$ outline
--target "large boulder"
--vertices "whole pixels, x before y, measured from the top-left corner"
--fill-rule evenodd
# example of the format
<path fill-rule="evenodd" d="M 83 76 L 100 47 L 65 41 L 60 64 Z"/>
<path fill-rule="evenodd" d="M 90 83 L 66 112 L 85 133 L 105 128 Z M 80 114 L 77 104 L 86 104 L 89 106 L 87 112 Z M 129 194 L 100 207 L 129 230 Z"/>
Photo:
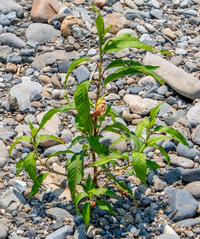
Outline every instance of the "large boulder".
<path fill-rule="evenodd" d="M 0 0 L 0 13 L 6 14 L 12 11 L 16 11 L 18 16 L 21 16 L 23 13 L 23 7 L 19 4 L 12 0 Z"/>
<path fill-rule="evenodd" d="M 56 0 L 35 0 L 35 1 L 31 10 L 31 17 L 33 21 L 41 23 L 45 23 L 46 22 L 55 15 L 59 12 L 59 11 L 64 5 L 60 2 Z"/>
<path fill-rule="evenodd" d="M 144 64 L 146 65 L 161 66 L 154 72 L 158 75 L 173 89 L 180 94 L 188 98 L 193 100 L 197 98 L 200 98 L 200 81 L 196 78 L 184 71 L 183 69 L 179 68 L 173 64 L 159 56 L 149 53 L 148 52 L 143 61 Z"/>

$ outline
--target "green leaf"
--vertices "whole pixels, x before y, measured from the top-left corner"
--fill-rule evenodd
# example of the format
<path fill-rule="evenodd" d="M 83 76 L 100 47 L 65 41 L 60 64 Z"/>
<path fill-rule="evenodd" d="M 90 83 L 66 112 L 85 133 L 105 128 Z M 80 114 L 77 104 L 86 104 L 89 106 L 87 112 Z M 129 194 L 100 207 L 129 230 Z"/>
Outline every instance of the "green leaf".
<path fill-rule="evenodd" d="M 65 145 L 64 142 L 57 137 L 52 135 L 39 135 L 37 141 L 36 142 L 36 146 L 37 148 L 40 143 L 41 142 L 46 139 L 51 139 L 57 141 L 62 144 Z"/>
<path fill-rule="evenodd" d="M 100 131 L 104 132 L 102 131 L 108 131 L 112 129 L 118 129 L 123 131 L 127 133 L 128 134 L 130 134 L 130 130 L 125 126 L 121 123 L 119 122 L 117 122 L 111 125 L 107 125 Z"/>
<path fill-rule="evenodd" d="M 30 177 L 34 182 L 34 184 L 38 185 L 39 187 L 40 185 L 40 183 L 38 181 L 36 171 L 36 160 L 34 152 L 30 152 L 24 159 L 24 164 L 25 168 L 28 173 Z"/>
<path fill-rule="evenodd" d="M 142 182 L 142 183 L 146 185 L 146 155 L 144 153 L 140 153 L 132 151 L 132 164 L 135 172 L 137 176 Z"/>
<path fill-rule="evenodd" d="M 131 175 L 135 175 L 135 173 L 130 169 L 129 169 L 125 171 Z"/>
<path fill-rule="evenodd" d="M 111 178 L 111 180 L 112 178 L 114 182 L 118 189 L 119 189 L 128 193 L 128 195 L 134 199 L 134 198 L 133 194 L 131 190 L 128 186 L 127 187 L 123 181 L 117 181 L 115 177 L 111 174 L 106 175 Z"/>
<path fill-rule="evenodd" d="M 30 195 L 29 194 L 29 198 L 33 197 L 36 193 L 37 194 L 39 188 L 41 188 L 41 184 L 46 177 L 48 176 L 49 172 L 42 174 L 37 177 L 37 179 L 39 183 L 40 184 L 35 183 L 33 184 Z"/>
<path fill-rule="evenodd" d="M 157 136 L 153 136 L 148 140 L 147 145 L 148 146 L 152 146 L 153 144 L 164 140 L 173 139 L 173 137 L 171 136 L 159 135 L 155 135 Z"/>
<path fill-rule="evenodd" d="M 107 27 L 106 28 L 104 31 L 103 37 L 104 37 L 111 27 L 116 26 L 116 24 L 112 24 L 114 25 L 110 25 Z"/>
<path fill-rule="evenodd" d="M 160 168 L 160 166 L 156 163 L 149 160 L 146 160 L 146 167 L 148 168 L 152 168 L 150 169 L 154 170 L 158 168 Z"/>
<path fill-rule="evenodd" d="M 18 161 L 16 165 L 16 171 L 18 177 L 20 173 L 25 167 L 24 164 L 24 159 L 22 159 Z"/>
<path fill-rule="evenodd" d="M 82 198 L 83 199 L 85 197 L 89 197 L 89 195 L 88 194 L 84 192 L 82 192 L 78 193 L 75 197 L 74 202 L 77 213 L 81 216 L 82 216 L 78 208 L 78 204 Z"/>
<path fill-rule="evenodd" d="M 123 33 L 115 37 L 109 39 L 104 43 L 103 48 L 105 54 L 111 52 L 119 51 L 125 48 L 135 48 L 144 49 L 148 50 L 157 51 L 157 50 L 150 46 L 143 43 L 135 37 L 134 37 L 127 33 Z"/>
<path fill-rule="evenodd" d="M 89 201 L 85 203 L 82 209 L 82 213 L 84 222 L 87 227 L 88 227 L 90 219 L 91 212 L 90 203 Z"/>
<path fill-rule="evenodd" d="M 158 112 L 160 108 L 165 102 L 163 102 L 157 105 L 152 109 L 151 108 L 150 115 L 150 122 L 154 119 Z"/>
<path fill-rule="evenodd" d="M 94 188 L 87 193 L 93 193 L 93 195 L 96 195 L 100 197 L 100 195 L 113 196 L 119 197 L 115 194 L 115 193 L 110 190 L 109 190 L 105 188 L 100 188 L 96 189 Z"/>
<path fill-rule="evenodd" d="M 63 83 L 65 86 L 66 88 L 67 81 L 69 76 L 74 69 L 81 63 L 85 61 L 94 61 L 92 58 L 88 57 L 83 57 L 79 58 L 73 61 L 69 67 L 68 72 L 67 71 L 65 82 Z"/>
<path fill-rule="evenodd" d="M 167 51 L 169 50 L 164 49 L 159 52 L 160 54 L 171 55 L 171 52 Z"/>
<path fill-rule="evenodd" d="M 110 205 L 110 204 L 105 201 L 101 200 L 96 200 L 96 202 L 99 208 L 109 213 L 114 216 L 116 216 L 115 212 L 114 211 Z"/>
<path fill-rule="evenodd" d="M 110 82 L 121 77 L 124 77 L 128 75 L 139 74 L 141 74 L 141 72 L 137 70 L 131 68 L 127 66 L 125 67 L 123 67 L 118 69 L 113 73 L 106 77 L 103 83 L 103 84 L 102 88 Z"/>
<path fill-rule="evenodd" d="M 83 135 L 79 136 L 78 136 L 72 140 L 71 144 L 69 148 L 69 149 L 74 145 L 80 140 L 85 138 L 85 136 Z"/>
<path fill-rule="evenodd" d="M 104 154 L 108 155 L 109 151 L 105 145 L 100 143 L 96 136 L 90 135 L 92 136 L 87 137 L 87 138 L 89 145 L 92 149 L 93 150 L 99 155 Z"/>
<path fill-rule="evenodd" d="M 39 127 L 38 132 L 42 129 L 47 122 L 48 121 L 52 118 L 55 113 L 59 112 L 59 110 L 57 109 L 52 109 L 48 111 L 43 117 Z"/>
<path fill-rule="evenodd" d="M 19 142 L 23 141 L 27 141 L 31 143 L 32 143 L 32 140 L 30 136 L 26 135 L 25 136 L 21 136 L 18 138 L 16 140 L 11 146 L 9 150 L 9 158 L 11 155 L 11 153 L 15 145 Z"/>
<path fill-rule="evenodd" d="M 170 157 L 169 156 L 163 147 L 160 147 L 156 144 L 152 145 L 152 146 L 158 149 L 164 156 L 165 157 L 168 164 L 169 166 L 170 164 Z"/>
<path fill-rule="evenodd" d="M 86 134 L 86 131 L 81 121 L 79 116 L 76 116 L 75 119 L 75 123 L 78 130 L 85 134 Z"/>
<path fill-rule="evenodd" d="M 82 151 L 79 153 L 74 154 L 69 165 L 67 169 L 68 171 L 68 185 L 71 193 L 71 197 L 74 202 L 76 190 L 76 186 L 78 183 L 82 178 L 84 174 L 83 169 L 84 155 L 84 151 Z"/>
<path fill-rule="evenodd" d="M 130 132 L 131 139 L 133 140 L 135 148 L 135 149 L 138 153 L 140 150 L 140 141 L 138 137 L 136 136 L 134 132 Z"/>
<path fill-rule="evenodd" d="M 111 154 L 107 156 L 104 155 L 102 156 L 92 164 L 91 163 L 92 168 L 94 166 L 98 166 L 103 165 L 110 162 L 112 159 L 121 158 L 122 158 L 122 154 L 120 153 L 113 153 L 115 154 Z"/>
<path fill-rule="evenodd" d="M 74 152 L 70 150 L 65 150 L 63 151 L 58 151 L 51 153 L 48 157 L 48 159 L 54 156 L 65 154 L 69 153 L 74 154 Z"/>
<path fill-rule="evenodd" d="M 30 121 L 29 119 L 29 126 L 31 130 L 31 136 L 34 138 L 36 135 L 38 131 L 38 129 L 35 129 L 33 125 Z"/>
<path fill-rule="evenodd" d="M 89 175 L 86 182 L 86 188 L 87 192 L 96 187 L 95 186 L 95 185 L 92 179 L 91 178 L 90 173 Z"/>
<path fill-rule="evenodd" d="M 61 105 L 58 109 L 59 112 L 65 112 L 71 110 L 76 110 L 76 106 L 74 101 L 70 102 L 69 104 L 65 105 Z"/>
<path fill-rule="evenodd" d="M 111 144 L 109 148 L 111 149 L 112 147 L 118 143 L 119 143 L 125 140 L 128 140 L 128 137 L 124 134 L 122 134 L 121 137 L 120 137 Z"/>
<path fill-rule="evenodd" d="M 139 122 L 136 127 L 135 134 L 138 138 L 140 138 L 144 129 L 149 123 L 148 119 L 146 118 L 145 118 L 141 121 L 143 122 Z"/>
<path fill-rule="evenodd" d="M 90 135 L 92 135 L 93 130 L 93 126 L 90 114 L 90 105 L 88 95 L 88 90 L 90 83 L 90 81 L 83 81 L 76 87 L 74 95 L 74 98 L 79 117 L 82 124 L 86 132 Z"/>
<path fill-rule="evenodd" d="M 123 66 L 125 66 L 125 64 L 123 60 L 122 59 L 118 59 L 113 61 L 105 68 L 105 71 L 111 68 Z"/>
<path fill-rule="evenodd" d="M 104 23 L 103 19 L 101 15 L 98 11 L 94 6 L 90 5 L 98 15 L 95 21 L 95 23 L 97 30 L 99 38 L 99 46 L 102 47 L 102 42 L 104 35 Z"/>
<path fill-rule="evenodd" d="M 189 145 L 185 139 L 182 134 L 177 131 L 169 126 L 157 126 L 152 133 L 156 132 L 160 132 L 172 135 L 174 138 L 175 139 L 184 145 L 188 147 L 189 147 Z"/>

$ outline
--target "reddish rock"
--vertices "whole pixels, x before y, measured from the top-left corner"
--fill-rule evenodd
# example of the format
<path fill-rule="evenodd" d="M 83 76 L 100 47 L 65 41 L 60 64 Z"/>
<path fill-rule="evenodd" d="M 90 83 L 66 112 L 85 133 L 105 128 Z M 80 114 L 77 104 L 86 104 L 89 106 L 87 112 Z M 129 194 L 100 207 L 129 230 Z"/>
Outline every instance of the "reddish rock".
<path fill-rule="evenodd" d="M 60 2 L 56 0 L 35 0 L 35 1 L 32 7 L 31 12 L 31 17 L 33 21 L 43 23 L 47 22 L 47 20 L 51 18 L 58 13 L 61 8 L 65 6 Z"/>
<path fill-rule="evenodd" d="M 58 77 L 56 73 L 51 77 L 52 84 L 53 84 L 55 89 L 61 89 L 62 87 L 58 79 Z"/>
<path fill-rule="evenodd" d="M 51 83 L 51 78 L 46 75 L 40 75 L 38 78 L 41 84 L 46 84 L 44 85 Z"/>
<path fill-rule="evenodd" d="M 111 27 L 109 31 L 110 33 L 115 34 L 121 29 L 123 29 L 128 22 L 128 20 L 120 13 L 113 13 L 106 15 L 104 18 L 105 28 L 109 26 L 109 25 L 113 25 L 113 24 L 116 26 Z"/>

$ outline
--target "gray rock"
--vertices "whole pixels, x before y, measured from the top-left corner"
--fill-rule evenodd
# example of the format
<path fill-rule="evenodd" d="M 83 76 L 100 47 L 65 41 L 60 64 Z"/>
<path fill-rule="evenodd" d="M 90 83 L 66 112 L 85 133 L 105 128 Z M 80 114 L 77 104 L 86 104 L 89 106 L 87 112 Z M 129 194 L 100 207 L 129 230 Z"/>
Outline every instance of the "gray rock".
<path fill-rule="evenodd" d="M 70 62 L 67 60 L 63 61 L 59 61 L 57 62 L 58 66 L 58 69 L 59 73 L 66 73 L 67 72 L 70 65 Z"/>
<path fill-rule="evenodd" d="M 200 181 L 200 168 L 195 168 L 197 169 L 192 169 L 184 170 L 182 173 L 182 179 L 187 182 Z"/>
<path fill-rule="evenodd" d="M 195 198 L 200 198 L 200 181 L 195 181 L 197 182 L 193 182 L 186 185 L 183 189 L 184 190 L 189 193 Z"/>
<path fill-rule="evenodd" d="M 162 11 L 158 9 L 152 8 L 150 12 L 150 15 L 157 19 L 162 19 L 163 17 L 163 12 Z"/>
<path fill-rule="evenodd" d="M 163 234 L 157 237 L 154 238 L 156 239 L 180 239 L 180 237 L 179 236 L 174 234 L 166 233 L 167 234 Z"/>
<path fill-rule="evenodd" d="M 61 36 L 61 32 L 58 30 L 56 30 L 53 26 L 46 24 L 38 23 L 34 23 L 30 25 L 26 31 L 26 37 L 28 41 L 32 40 L 38 42 L 40 44 L 44 44 L 46 42 L 51 40 L 56 37 Z"/>
<path fill-rule="evenodd" d="M 157 74 L 172 88 L 180 94 L 188 98 L 193 99 L 200 98 L 200 82 L 194 77 L 193 77 L 187 73 L 183 70 L 177 67 L 173 64 L 166 60 L 156 55 L 155 55 L 148 53 L 145 57 L 143 61 L 144 65 L 148 65 L 161 66 L 154 72 Z M 188 85 L 188 82 L 190 82 L 190 85 Z"/>
<path fill-rule="evenodd" d="M 21 55 L 26 56 L 31 56 L 35 55 L 35 50 L 33 49 L 21 49 L 20 52 Z"/>
<path fill-rule="evenodd" d="M 27 232 L 26 235 L 27 237 L 31 238 L 35 238 L 37 234 L 36 230 L 35 229 L 30 227 Z"/>
<path fill-rule="evenodd" d="M 154 47 L 157 43 L 157 42 L 154 38 L 153 39 L 151 35 L 147 34 L 143 34 L 140 38 L 140 41 L 150 46 Z"/>
<path fill-rule="evenodd" d="M 56 62 L 56 60 L 69 60 L 75 58 L 77 58 L 79 55 L 79 53 L 74 51 L 70 52 L 66 52 L 62 50 L 56 50 L 58 51 L 49 52 L 42 54 L 41 55 L 36 57 L 33 62 L 32 65 L 33 68 L 39 71 L 48 65 L 49 62 Z"/>
<path fill-rule="evenodd" d="M 163 115 L 170 111 L 171 107 L 172 109 L 171 105 L 167 104 L 169 103 L 164 103 L 160 108 L 158 113 L 158 117 L 163 117 Z"/>
<path fill-rule="evenodd" d="M 0 147 L 1 157 L 6 158 L 8 158 L 8 150 L 5 144 L 0 140 Z"/>
<path fill-rule="evenodd" d="M 149 20 L 150 16 L 149 12 L 140 11 L 135 9 L 129 9 L 131 10 L 127 10 L 123 13 L 124 17 L 125 17 L 129 20 L 133 20 L 139 16 L 143 18 L 148 18 Z"/>
<path fill-rule="evenodd" d="M 194 162 L 193 160 L 187 158 L 181 157 L 171 154 L 169 154 L 170 158 L 170 162 L 172 165 L 188 169 L 189 168 L 193 168 L 195 163 Z"/>
<path fill-rule="evenodd" d="M 29 79 L 25 79 L 27 80 L 23 80 L 22 83 L 18 84 L 13 86 L 10 91 L 10 95 L 17 98 L 18 104 L 21 105 L 26 106 L 24 107 L 29 108 L 31 106 L 30 97 L 32 91 L 35 90 L 36 90 L 41 93 L 42 91 L 42 85 L 36 82 L 29 81 L 31 80 Z M 26 92 L 26 94 L 23 93 Z"/>
<path fill-rule="evenodd" d="M 86 236 L 87 228 L 85 225 L 79 225 L 74 234 L 74 239 L 88 239 L 87 234 Z"/>
<path fill-rule="evenodd" d="M 200 224 L 200 219 L 196 218 L 197 219 L 188 219 L 180 221 L 175 224 L 176 227 L 182 227 L 180 226 L 187 227 L 192 226 L 192 227 L 197 225 Z"/>
<path fill-rule="evenodd" d="M 59 239 L 57 238 L 62 239 L 67 239 L 65 238 L 69 235 L 73 235 L 73 229 L 72 227 L 67 225 L 68 226 L 65 226 L 59 229 L 48 235 L 45 239 Z"/>
<path fill-rule="evenodd" d="M 160 8 L 160 5 L 158 1 L 154 0 L 150 1 L 147 3 L 148 6 L 158 9 Z"/>
<path fill-rule="evenodd" d="M 11 47 L 20 48 L 24 48 L 26 45 L 26 43 L 14 34 L 10 33 L 2 33 L 4 34 L 0 34 L 0 40 L 3 45 L 6 45 Z"/>
<path fill-rule="evenodd" d="M 156 178 L 153 180 L 154 186 L 153 184 L 154 189 L 156 192 L 159 191 L 163 191 L 163 190 L 167 185 L 167 183 L 158 178 Z"/>
<path fill-rule="evenodd" d="M 198 104 L 190 108 L 187 114 L 187 119 L 192 123 L 196 124 L 200 124 L 200 104 Z"/>
<path fill-rule="evenodd" d="M 65 151 L 66 150 L 66 146 L 62 145 L 58 145 L 50 147 L 44 151 L 44 156 L 47 157 L 52 153 L 56 151 Z"/>
<path fill-rule="evenodd" d="M 56 220 L 56 219 L 60 219 L 69 218 L 67 219 L 73 218 L 73 214 L 72 216 L 67 210 L 61 208 L 55 207 L 56 208 L 51 208 L 45 211 L 45 212 L 47 216 L 52 218 Z"/>
<path fill-rule="evenodd" d="M 0 25 L 5 26 L 9 26 L 10 25 L 10 21 L 8 19 L 4 14 L 0 14 Z"/>
<path fill-rule="evenodd" d="M 72 31 L 72 36 L 77 39 L 83 38 L 84 37 L 89 34 L 91 33 L 87 30 L 83 28 L 77 26 L 73 28 Z"/>
<path fill-rule="evenodd" d="M 187 158 L 194 159 L 199 153 L 199 151 L 198 150 L 193 148 L 189 148 L 186 146 L 180 143 L 179 142 L 177 149 L 177 155 L 180 156 Z"/>
<path fill-rule="evenodd" d="M 0 12 L 4 13 L 5 14 L 6 14 L 12 11 L 16 11 L 19 17 L 20 16 L 21 16 L 23 12 L 24 11 L 22 6 L 14 1 L 13 0 L 9 0 L 5 1 L 6 0 L 0 0 Z"/>
<path fill-rule="evenodd" d="M 21 192 L 24 192 L 27 188 L 26 183 L 19 180 L 15 180 L 13 183 L 13 187 L 17 189 Z"/>
<path fill-rule="evenodd" d="M 39 101 L 42 97 L 39 91 L 37 90 L 33 90 L 34 91 L 31 91 L 30 99 L 31 103 L 33 101 Z"/>
<path fill-rule="evenodd" d="M 6 160 L 8 160 L 4 157 L 0 157 L 0 168 L 1 168 L 6 164 Z"/>
<path fill-rule="evenodd" d="M 199 145 L 200 145 L 200 125 L 198 125 L 195 129 L 192 134 L 192 138 L 193 142 L 194 142 Z"/>
<path fill-rule="evenodd" d="M 180 48 L 176 48 L 175 51 L 176 54 L 179 55 L 187 55 L 187 50 Z"/>
<path fill-rule="evenodd" d="M 182 56 L 173 56 L 170 60 L 170 62 L 177 66 L 179 66 L 183 60 Z"/>
<path fill-rule="evenodd" d="M 182 173 L 180 169 L 176 168 L 177 169 L 174 169 L 170 171 L 165 174 L 164 179 L 170 184 L 172 184 L 177 181 L 181 180 L 181 177 Z"/>
<path fill-rule="evenodd" d="M 12 188 L 10 188 L 10 189 L 3 193 L 0 200 L 0 206 L 2 207 L 6 210 L 10 212 L 13 211 L 15 211 L 20 207 L 21 203 L 26 204 L 26 200 L 16 189 Z"/>
<path fill-rule="evenodd" d="M 15 53 L 10 53 L 12 54 L 9 54 L 7 58 L 7 62 L 10 62 L 14 64 L 20 64 L 22 60 L 22 59 L 19 55 Z"/>
<path fill-rule="evenodd" d="M 74 72 L 78 82 L 79 83 L 83 81 L 88 80 L 90 77 L 90 73 L 88 69 L 83 65 L 82 65 L 78 67 L 74 70 Z"/>
<path fill-rule="evenodd" d="M 6 239 L 8 235 L 8 227 L 5 225 L 1 223 L 0 224 L 0 229 L 1 227 L 0 235 L 0 239 Z"/>
<path fill-rule="evenodd" d="M 178 14 L 182 14 L 187 15 L 197 16 L 197 11 L 193 10 L 189 10 L 185 11 L 183 10 L 175 10 Z"/>
<path fill-rule="evenodd" d="M 187 192 L 183 190 L 174 188 L 172 187 L 168 187 L 164 190 L 167 195 L 168 195 L 169 199 L 170 208 L 171 212 L 169 216 L 169 218 L 176 222 L 182 220 L 193 217 L 199 207 L 199 205 L 197 201 Z"/>

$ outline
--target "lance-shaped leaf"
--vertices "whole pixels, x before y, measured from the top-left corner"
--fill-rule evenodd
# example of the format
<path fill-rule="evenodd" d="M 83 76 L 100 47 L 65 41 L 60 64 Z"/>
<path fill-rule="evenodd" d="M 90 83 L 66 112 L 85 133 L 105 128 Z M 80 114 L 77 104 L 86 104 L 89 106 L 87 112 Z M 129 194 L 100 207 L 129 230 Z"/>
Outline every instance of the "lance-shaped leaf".
<path fill-rule="evenodd" d="M 152 168 L 150 169 L 154 170 L 158 168 L 160 168 L 160 166 L 156 163 L 152 161 L 148 160 L 146 160 L 146 167 L 148 168 Z"/>
<path fill-rule="evenodd" d="M 88 192 L 89 193 L 93 193 L 91 194 L 99 196 L 102 195 L 110 196 L 114 196 L 118 197 L 115 193 L 110 190 L 109 190 L 106 188 L 99 188 L 97 189 L 94 188 Z"/>
<path fill-rule="evenodd" d="M 123 33 L 115 37 L 109 39 L 104 43 L 103 47 L 104 53 L 114 52 L 117 51 L 121 50 L 125 48 L 137 48 L 144 49 L 148 50 L 157 51 L 156 49 L 150 46 L 143 43 L 135 37 L 134 37 L 127 33 Z"/>
<path fill-rule="evenodd" d="M 122 134 L 121 137 L 120 137 L 111 144 L 109 148 L 112 149 L 113 146 L 125 140 L 129 140 L 129 138 L 124 134 Z"/>
<path fill-rule="evenodd" d="M 125 62 L 121 59 L 117 59 L 113 61 L 105 68 L 105 71 L 111 68 L 125 66 Z"/>
<path fill-rule="evenodd" d="M 29 198 L 33 197 L 36 193 L 37 194 L 39 188 L 41 188 L 41 184 L 46 177 L 48 176 L 49 172 L 42 174 L 37 177 L 37 179 L 39 183 L 38 185 L 38 183 L 34 183 L 32 187 L 31 192 L 29 196 Z"/>
<path fill-rule="evenodd" d="M 96 200 L 96 202 L 99 208 L 109 213 L 114 216 L 116 216 L 115 212 L 114 211 L 110 205 L 110 204 L 105 201 L 101 200 Z"/>
<path fill-rule="evenodd" d="M 55 156 L 69 153 L 74 154 L 74 152 L 70 150 L 66 150 L 62 151 L 58 151 L 51 153 L 48 157 L 48 159 Z"/>
<path fill-rule="evenodd" d="M 119 122 L 117 122 L 111 125 L 107 125 L 101 130 L 102 132 L 105 131 L 110 131 L 110 129 L 118 129 L 123 131 L 127 133 L 128 134 L 130 134 L 130 130 L 125 126 L 121 123 Z"/>
<path fill-rule="evenodd" d="M 106 79 L 104 80 L 102 88 L 110 82 L 121 77 L 123 77 L 129 75 L 137 74 L 141 74 L 141 71 L 136 70 L 127 66 L 125 67 L 123 67 L 118 69 L 113 73 L 106 77 Z"/>
<path fill-rule="evenodd" d="M 83 81 L 77 86 L 74 94 L 74 98 L 79 117 L 82 124 L 86 132 L 90 135 L 92 135 L 93 130 L 93 126 L 92 121 L 90 115 L 90 105 L 88 95 L 88 90 L 90 83 L 90 81 Z"/>
<path fill-rule="evenodd" d="M 144 184 L 146 184 L 146 155 L 144 153 L 140 153 L 132 151 L 132 164 L 135 172 L 137 176 L 142 182 Z"/>
<path fill-rule="evenodd" d="M 75 197 L 74 202 L 77 213 L 81 216 L 82 216 L 82 215 L 79 210 L 78 208 L 78 204 L 82 198 L 83 199 L 85 197 L 89 197 L 89 195 L 85 192 L 82 192 L 78 193 Z"/>
<path fill-rule="evenodd" d="M 90 174 L 89 173 L 86 183 L 86 190 L 89 191 L 94 188 L 95 188 L 95 185 L 92 179 L 91 178 Z"/>
<path fill-rule="evenodd" d="M 98 155 L 105 154 L 107 155 L 109 152 L 107 148 L 104 144 L 101 144 L 97 138 L 98 137 L 96 137 L 92 135 L 87 138 L 89 145 Z"/>
<path fill-rule="evenodd" d="M 36 171 L 36 161 L 35 154 L 34 152 L 30 152 L 24 159 L 24 164 L 25 168 L 29 175 L 32 180 L 33 180 L 34 184 L 38 185 L 40 188 L 40 183 L 38 181 Z"/>
<path fill-rule="evenodd" d="M 90 165 L 93 166 L 98 166 L 103 165 L 110 162 L 112 160 L 118 158 L 122 158 L 122 154 L 120 153 L 113 153 L 115 154 L 111 154 L 107 156 L 102 155 L 104 156 L 102 156 L 92 164 Z"/>
<path fill-rule="evenodd" d="M 88 57 L 83 57 L 79 58 L 73 61 L 69 67 L 68 71 L 66 75 L 66 78 L 64 82 L 65 87 L 66 87 L 67 81 L 69 76 L 74 69 L 81 63 L 85 61 L 94 61 L 92 58 Z"/>
<path fill-rule="evenodd" d="M 151 108 L 150 115 L 150 122 L 154 119 L 158 112 L 160 108 L 165 102 L 163 102 L 157 105 L 152 109 Z"/>
<path fill-rule="evenodd" d="M 72 157 L 71 162 L 68 166 L 67 171 L 68 169 L 68 184 L 71 194 L 72 199 L 74 202 L 76 190 L 76 186 L 80 180 L 81 180 L 84 174 L 83 169 L 84 155 L 84 151 L 79 152 L 81 153 L 77 153 Z"/>
<path fill-rule="evenodd" d="M 149 123 L 148 119 L 147 118 L 143 118 L 142 122 L 139 122 L 136 127 L 135 134 L 138 138 L 140 138 L 144 129 Z"/>
<path fill-rule="evenodd" d="M 61 105 L 58 109 L 59 112 L 65 112 L 71 110 L 76 110 L 76 106 L 74 101 L 69 102 L 71 103 L 65 105 Z"/>
<path fill-rule="evenodd" d="M 104 31 L 103 37 L 104 37 L 111 27 L 116 26 L 116 24 L 112 24 L 114 25 L 110 25 L 107 27 L 106 28 Z"/>
<path fill-rule="evenodd" d="M 147 146 L 151 146 L 155 143 L 165 140 L 173 139 L 173 137 L 171 136 L 159 135 L 155 135 L 157 136 L 153 136 L 148 140 L 147 145 Z"/>
<path fill-rule="evenodd" d="M 175 139 L 184 145 L 189 147 L 189 145 L 185 139 L 182 134 L 177 131 L 169 126 L 157 126 L 152 133 L 157 132 L 161 132 L 163 133 L 172 135 L 174 138 Z"/>
<path fill-rule="evenodd" d="M 51 139 L 56 141 L 64 145 L 65 145 L 64 142 L 57 137 L 52 135 L 39 135 L 36 142 L 36 146 L 37 148 L 40 143 L 41 142 L 46 139 Z"/>
<path fill-rule="evenodd" d="M 43 117 L 39 127 L 38 132 L 42 129 L 47 122 L 48 121 L 52 118 L 55 113 L 59 112 L 59 110 L 57 109 L 52 109 L 48 111 Z"/>
<path fill-rule="evenodd" d="M 82 209 L 82 213 L 84 222 L 87 227 L 88 227 L 90 219 L 91 212 L 90 203 L 89 201 L 85 203 Z"/>
<path fill-rule="evenodd" d="M 140 139 L 136 136 L 134 132 L 131 132 L 130 134 L 132 141 L 133 139 L 134 145 L 136 147 L 134 147 L 137 152 L 141 151 L 140 150 L 140 146 L 141 144 L 140 143 Z"/>
<path fill-rule="evenodd" d="M 21 136 L 18 138 L 16 140 L 11 146 L 9 150 L 9 158 L 10 156 L 12 151 L 14 147 L 18 142 L 27 141 L 31 143 L 32 143 L 32 140 L 30 136 L 26 135 L 25 136 Z"/>
<path fill-rule="evenodd" d="M 19 175 L 22 169 L 23 170 L 25 168 L 24 163 L 24 159 L 22 159 L 18 161 L 16 165 L 16 171 L 18 177 Z"/>
<path fill-rule="evenodd" d="M 168 154 L 163 147 L 158 146 L 160 145 L 154 144 L 152 146 L 159 150 L 164 156 L 165 157 L 168 164 L 169 166 L 170 164 L 170 158 Z"/>

